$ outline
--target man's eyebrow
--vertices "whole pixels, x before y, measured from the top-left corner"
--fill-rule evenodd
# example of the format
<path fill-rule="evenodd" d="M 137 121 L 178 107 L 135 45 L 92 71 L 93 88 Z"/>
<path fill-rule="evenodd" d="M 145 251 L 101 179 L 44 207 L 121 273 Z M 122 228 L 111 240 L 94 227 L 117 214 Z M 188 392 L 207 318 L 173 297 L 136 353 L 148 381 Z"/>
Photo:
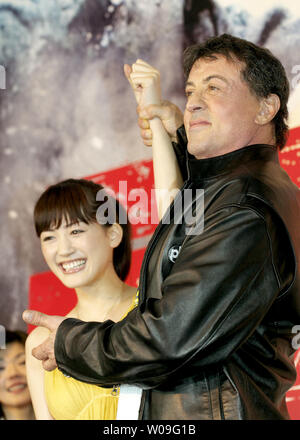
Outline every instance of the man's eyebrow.
<path fill-rule="evenodd" d="M 203 80 L 203 82 L 207 82 L 211 80 L 212 79 L 216 78 L 221 80 L 225 82 L 227 84 L 229 84 L 229 81 L 224 77 L 222 75 L 214 74 L 215 75 L 211 75 L 207 77 Z"/>
<path fill-rule="evenodd" d="M 209 82 L 212 79 L 216 78 L 221 80 L 227 84 L 229 84 L 229 82 L 226 78 L 221 75 L 217 74 L 212 74 L 214 75 L 210 75 L 202 80 L 205 83 Z M 187 81 L 185 85 L 186 87 L 189 86 L 195 86 L 195 83 L 191 81 Z"/>
<path fill-rule="evenodd" d="M 187 81 L 185 85 L 185 87 L 190 86 L 194 86 L 195 84 L 191 81 Z"/>

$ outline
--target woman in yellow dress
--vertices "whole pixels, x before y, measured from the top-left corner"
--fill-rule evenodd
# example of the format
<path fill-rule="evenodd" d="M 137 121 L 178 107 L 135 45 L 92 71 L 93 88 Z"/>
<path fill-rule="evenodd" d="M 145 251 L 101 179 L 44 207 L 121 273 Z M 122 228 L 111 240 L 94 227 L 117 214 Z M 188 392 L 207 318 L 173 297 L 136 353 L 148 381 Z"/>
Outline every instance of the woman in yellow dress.
<path fill-rule="evenodd" d="M 68 287 L 75 289 L 78 299 L 77 306 L 66 316 L 87 321 L 97 321 L 101 322 L 109 320 L 116 322 L 124 318 L 137 304 L 137 296 L 136 289 L 125 284 L 124 280 L 128 272 L 130 259 L 130 234 L 128 221 L 119 222 L 118 216 L 120 205 L 115 199 L 106 211 L 101 209 L 99 191 L 104 191 L 102 187 L 86 180 L 77 180 L 71 179 L 50 187 L 42 194 L 35 207 L 34 216 L 36 232 L 40 239 L 42 252 L 46 262 L 54 274 Z M 32 331 L 27 339 L 26 348 L 28 382 L 34 409 L 37 419 L 93 420 L 116 420 L 119 397 L 119 387 L 105 388 L 81 382 L 71 377 L 66 377 L 57 369 L 51 372 L 44 371 L 41 362 L 35 359 L 30 352 L 47 338 L 49 331 L 40 327 Z M 156 188 L 165 190 L 156 193 L 160 219 L 174 196 L 174 189 L 178 190 L 182 182 L 180 173 L 170 140 L 157 120 L 151 123 L 155 181 Z M 138 105 L 159 104 L 160 96 L 159 76 L 158 71 L 139 59 L 132 67 L 125 65 L 125 73 L 134 91 Z M 114 219 L 110 218 L 107 225 L 99 216 L 99 210 L 108 217 L 107 210 Z"/>

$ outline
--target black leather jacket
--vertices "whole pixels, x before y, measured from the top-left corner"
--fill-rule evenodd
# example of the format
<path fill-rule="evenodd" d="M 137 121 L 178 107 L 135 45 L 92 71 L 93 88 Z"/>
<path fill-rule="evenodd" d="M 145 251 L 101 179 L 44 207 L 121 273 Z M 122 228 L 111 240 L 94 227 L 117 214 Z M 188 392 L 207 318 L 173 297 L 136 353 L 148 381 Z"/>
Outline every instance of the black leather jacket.
<path fill-rule="evenodd" d="M 293 362 L 293 325 L 300 325 L 299 243 L 299 191 L 280 166 L 276 149 L 268 145 L 253 145 L 219 157 L 197 160 L 188 155 L 188 177 L 183 189 L 194 189 L 194 200 L 186 207 L 189 214 L 199 214 L 198 225 L 201 218 L 201 203 L 196 206 L 196 197 L 202 198 L 198 189 L 204 189 L 204 230 L 193 234 L 185 222 L 174 221 L 174 204 L 171 208 L 171 224 L 159 224 L 149 244 L 143 262 L 140 279 L 140 305 L 121 322 L 88 323 L 68 318 L 59 327 L 55 343 L 55 351 L 58 367 L 65 373 L 85 382 L 106 386 L 125 383 L 136 384 L 144 388 L 140 417 L 146 419 L 288 419 L 285 394 L 295 381 L 296 374 Z M 177 145 L 179 161 L 186 155 Z"/>

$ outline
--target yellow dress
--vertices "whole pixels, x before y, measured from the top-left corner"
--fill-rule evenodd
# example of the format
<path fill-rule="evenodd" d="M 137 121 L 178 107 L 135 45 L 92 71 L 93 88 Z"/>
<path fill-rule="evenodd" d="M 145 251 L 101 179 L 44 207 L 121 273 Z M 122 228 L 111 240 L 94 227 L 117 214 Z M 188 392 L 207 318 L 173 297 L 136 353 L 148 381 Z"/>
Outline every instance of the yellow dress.
<path fill-rule="evenodd" d="M 49 411 L 54 419 L 59 420 L 116 420 L 119 395 L 119 387 L 109 388 L 102 388 L 98 386 L 85 383 L 77 380 L 73 378 L 64 376 L 57 368 L 50 372 L 45 371 L 45 378 L 44 383 L 46 399 Z M 128 311 L 122 319 L 137 305 L 137 295 Z"/>

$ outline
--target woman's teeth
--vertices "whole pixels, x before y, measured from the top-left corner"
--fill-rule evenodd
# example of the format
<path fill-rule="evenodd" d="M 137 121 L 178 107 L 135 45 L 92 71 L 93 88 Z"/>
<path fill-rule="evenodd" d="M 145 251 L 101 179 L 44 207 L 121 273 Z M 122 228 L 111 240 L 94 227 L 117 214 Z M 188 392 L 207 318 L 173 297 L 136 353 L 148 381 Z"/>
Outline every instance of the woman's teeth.
<path fill-rule="evenodd" d="M 25 384 L 19 384 L 11 386 L 8 390 L 10 392 L 17 392 L 26 388 L 28 386 Z"/>
<path fill-rule="evenodd" d="M 62 263 L 63 270 L 66 272 L 76 269 L 78 269 L 85 265 L 86 261 L 85 259 L 80 259 L 82 260 L 78 260 L 66 263 Z"/>

